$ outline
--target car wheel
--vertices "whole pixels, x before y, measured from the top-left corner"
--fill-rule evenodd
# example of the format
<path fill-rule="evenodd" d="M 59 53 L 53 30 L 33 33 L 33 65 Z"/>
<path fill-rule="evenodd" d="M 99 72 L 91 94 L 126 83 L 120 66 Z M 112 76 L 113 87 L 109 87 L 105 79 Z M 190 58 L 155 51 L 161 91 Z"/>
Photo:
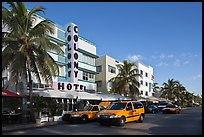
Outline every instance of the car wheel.
<path fill-rule="evenodd" d="M 141 113 L 139 120 L 138 119 L 139 123 L 142 123 L 144 119 L 144 115 L 142 114 Z"/>
<path fill-rule="evenodd" d="M 154 112 L 156 111 L 152 110 L 152 114 L 156 113 Z"/>
<path fill-rule="evenodd" d="M 85 115 L 81 117 L 82 122 L 85 123 L 88 121 L 88 116 Z"/>
<path fill-rule="evenodd" d="M 123 117 L 121 117 L 118 122 L 118 125 L 121 127 L 125 125 L 125 118 Z"/>
<path fill-rule="evenodd" d="M 69 122 L 70 122 L 70 114 L 64 114 L 62 117 L 62 121 Z"/>

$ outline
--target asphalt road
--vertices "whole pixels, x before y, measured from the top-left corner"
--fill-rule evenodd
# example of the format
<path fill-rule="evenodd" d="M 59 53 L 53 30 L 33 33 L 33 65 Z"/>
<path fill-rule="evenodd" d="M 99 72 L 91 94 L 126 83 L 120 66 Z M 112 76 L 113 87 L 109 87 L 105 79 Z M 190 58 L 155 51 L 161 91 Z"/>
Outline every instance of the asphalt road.
<path fill-rule="evenodd" d="M 145 119 L 143 123 L 138 123 L 134 122 L 128 123 L 123 127 L 109 126 L 102 126 L 98 123 L 96 122 L 92 122 L 84 124 L 65 124 L 47 127 L 41 128 L 22 130 L 10 132 L 2 133 L 4 135 L 202 135 L 202 108 L 200 107 L 194 107 L 192 108 L 182 109 L 180 114 L 161 114 L 163 113 L 155 114 L 146 114 Z"/>

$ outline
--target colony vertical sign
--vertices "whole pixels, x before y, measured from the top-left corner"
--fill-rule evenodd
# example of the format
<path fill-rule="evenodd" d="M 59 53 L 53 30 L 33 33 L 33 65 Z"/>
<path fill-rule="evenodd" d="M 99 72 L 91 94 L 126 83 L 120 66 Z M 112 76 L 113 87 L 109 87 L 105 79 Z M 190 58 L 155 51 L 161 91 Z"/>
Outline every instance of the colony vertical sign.
<path fill-rule="evenodd" d="M 68 67 L 68 81 L 75 83 L 78 83 L 78 56 L 79 58 L 78 53 L 78 26 L 73 23 L 69 23 L 66 28 L 66 37 L 68 44 L 67 42 L 67 47 L 68 55 L 67 53 L 68 65 L 67 63 Z"/>
<path fill-rule="evenodd" d="M 53 82 L 53 86 L 56 90 L 56 88 L 59 90 L 70 90 L 68 91 L 75 90 L 86 90 L 86 86 L 82 85 L 81 86 L 78 82 L 78 72 L 79 74 L 78 67 L 78 57 L 79 59 L 78 52 L 78 26 L 76 24 L 72 23 L 68 23 L 66 26 L 66 31 L 65 35 L 67 42 L 67 75 L 68 79 L 67 82 Z"/>

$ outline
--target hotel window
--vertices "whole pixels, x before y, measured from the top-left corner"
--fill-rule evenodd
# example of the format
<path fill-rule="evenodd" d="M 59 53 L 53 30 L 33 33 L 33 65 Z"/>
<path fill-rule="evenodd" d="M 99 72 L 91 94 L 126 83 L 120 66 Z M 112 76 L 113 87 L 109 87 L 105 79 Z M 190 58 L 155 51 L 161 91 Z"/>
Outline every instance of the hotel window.
<path fill-rule="evenodd" d="M 90 64 L 91 65 L 95 65 L 95 59 L 92 57 L 88 56 L 84 54 L 83 55 L 83 59 L 82 59 L 84 63 Z"/>
<path fill-rule="evenodd" d="M 88 80 L 88 73 L 87 72 L 83 72 L 83 80 Z"/>
<path fill-rule="evenodd" d="M 138 71 L 140 70 L 136 69 L 136 74 L 138 74 Z"/>
<path fill-rule="evenodd" d="M 93 83 L 94 79 L 94 74 L 90 73 L 89 72 L 89 77 L 88 81 L 92 81 Z"/>
<path fill-rule="evenodd" d="M 52 88 L 52 85 L 48 84 L 45 84 L 45 88 Z"/>
<path fill-rule="evenodd" d="M 110 72 L 115 74 L 116 72 L 116 68 L 109 65 L 108 66 L 108 72 Z"/>
<path fill-rule="evenodd" d="M 148 77 L 148 73 L 145 73 L 145 76 Z"/>
<path fill-rule="evenodd" d="M 141 95 L 143 95 L 143 90 L 141 90 Z"/>
<path fill-rule="evenodd" d="M 65 38 L 65 32 L 61 31 L 62 30 L 57 29 L 57 37 L 60 39 L 64 40 Z"/>
<path fill-rule="evenodd" d="M 32 86 L 32 88 L 38 88 L 38 83 L 33 83 Z"/>
<path fill-rule="evenodd" d="M 117 63 L 119 63 L 119 61 L 117 60 L 114 61 Z"/>
<path fill-rule="evenodd" d="M 140 84 L 143 85 L 143 81 L 141 79 Z"/>
<path fill-rule="evenodd" d="M 102 66 L 96 66 L 96 72 L 102 72 Z"/>
<path fill-rule="evenodd" d="M 146 90 L 145 95 L 148 96 L 148 92 Z"/>
<path fill-rule="evenodd" d="M 45 88 L 45 85 L 40 83 L 39 84 L 39 88 Z"/>
<path fill-rule="evenodd" d="M 112 87 L 112 82 L 110 82 L 112 81 L 108 82 L 108 87 Z"/>
<path fill-rule="evenodd" d="M 97 87 L 102 87 L 102 81 L 96 81 Z"/>
<path fill-rule="evenodd" d="M 143 75 L 143 71 L 141 70 L 140 69 L 140 74 Z"/>
<path fill-rule="evenodd" d="M 65 66 L 59 65 L 59 76 L 65 76 Z"/>
<path fill-rule="evenodd" d="M 145 85 L 148 86 L 148 82 L 146 82 Z"/>
<path fill-rule="evenodd" d="M 94 74 L 86 72 L 83 72 L 83 80 L 94 82 Z"/>

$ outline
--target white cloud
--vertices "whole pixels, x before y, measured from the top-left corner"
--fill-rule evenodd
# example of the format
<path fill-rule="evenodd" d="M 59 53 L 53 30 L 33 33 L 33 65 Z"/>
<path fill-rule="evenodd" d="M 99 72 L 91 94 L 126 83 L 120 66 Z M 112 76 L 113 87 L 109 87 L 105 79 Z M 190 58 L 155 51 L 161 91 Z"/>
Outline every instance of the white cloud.
<path fill-rule="evenodd" d="M 160 63 L 155 66 L 157 67 L 168 66 L 168 64 L 162 61 Z"/>
<path fill-rule="evenodd" d="M 163 54 L 162 53 L 159 57 L 161 60 L 165 58 L 165 55 Z"/>
<path fill-rule="evenodd" d="M 180 67 L 181 65 L 181 63 L 179 59 L 178 59 L 174 62 L 174 66 Z"/>
<path fill-rule="evenodd" d="M 173 58 L 175 56 L 172 54 L 167 56 L 169 58 Z"/>
<path fill-rule="evenodd" d="M 184 60 L 183 65 L 185 65 L 189 64 L 189 61 L 185 61 Z"/>
<path fill-rule="evenodd" d="M 193 81 L 194 80 L 201 78 L 201 74 L 197 74 L 197 75 L 193 77 Z"/>
<path fill-rule="evenodd" d="M 139 60 L 143 58 L 142 57 L 141 55 L 128 55 L 128 57 L 127 57 L 129 60 L 134 62 Z"/>
<path fill-rule="evenodd" d="M 152 55 L 151 58 L 153 59 L 157 59 L 160 58 L 158 59 L 163 60 L 169 58 L 174 58 L 174 55 L 172 54 L 168 55 L 164 55 L 163 53 L 157 56 L 158 55 Z"/>

